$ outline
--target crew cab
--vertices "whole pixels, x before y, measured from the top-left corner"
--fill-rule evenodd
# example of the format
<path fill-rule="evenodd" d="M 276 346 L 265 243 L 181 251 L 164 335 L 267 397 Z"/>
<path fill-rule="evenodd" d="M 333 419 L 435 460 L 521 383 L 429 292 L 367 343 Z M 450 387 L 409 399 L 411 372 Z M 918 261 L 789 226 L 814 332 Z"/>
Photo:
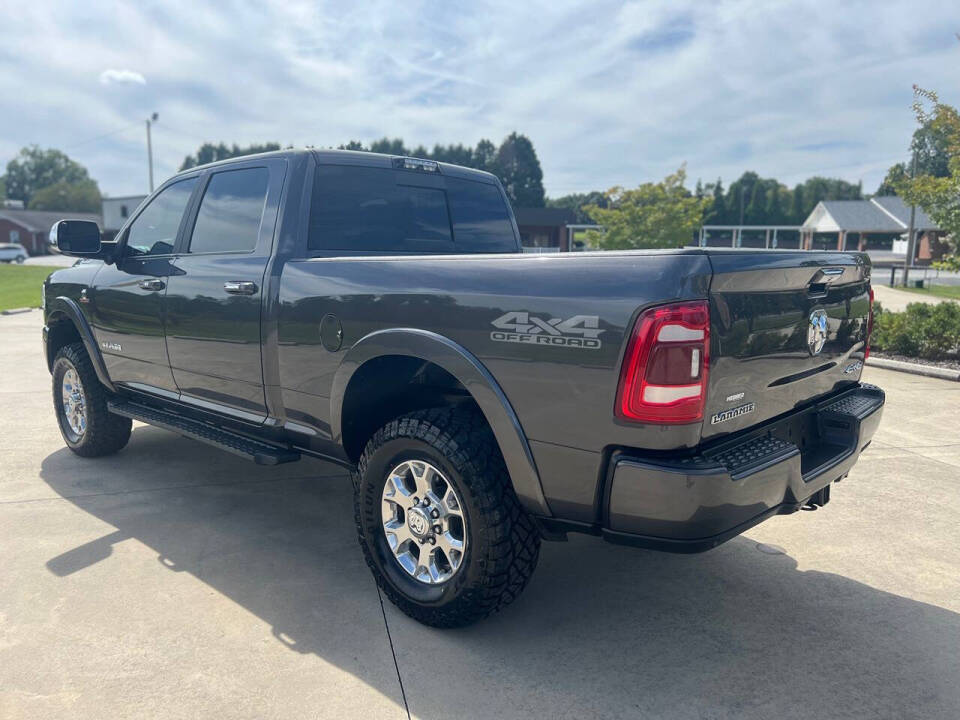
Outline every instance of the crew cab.
<path fill-rule="evenodd" d="M 103 242 L 95 224 L 65 219 L 50 234 L 61 253 L 87 259 L 53 273 L 44 284 L 44 342 L 59 425 L 66 443 L 79 457 L 103 456 L 125 447 L 135 418 L 268 465 L 317 456 L 348 468 L 354 479 L 358 536 L 366 561 L 388 597 L 410 616 L 433 626 L 462 626 L 501 608 L 520 594 L 536 565 L 541 541 L 583 531 L 616 542 L 676 552 L 704 551 L 775 515 L 827 504 L 833 484 L 846 476 L 879 425 L 885 394 L 860 380 L 873 321 L 869 258 L 863 253 L 692 249 L 523 255 L 510 205 L 498 179 L 488 173 L 425 160 L 346 151 L 292 150 L 221 161 L 171 177 L 131 216 L 112 242 Z"/>

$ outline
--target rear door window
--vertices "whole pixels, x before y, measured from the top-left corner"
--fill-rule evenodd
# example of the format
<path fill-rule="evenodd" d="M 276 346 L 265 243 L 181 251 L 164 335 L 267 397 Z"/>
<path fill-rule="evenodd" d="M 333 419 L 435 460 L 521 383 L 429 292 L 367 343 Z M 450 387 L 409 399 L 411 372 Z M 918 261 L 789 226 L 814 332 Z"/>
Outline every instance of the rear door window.
<path fill-rule="evenodd" d="M 250 252 L 256 247 L 267 195 L 269 173 L 266 168 L 258 167 L 219 172 L 212 175 L 203 195 L 189 245 L 189 253 Z"/>
<path fill-rule="evenodd" d="M 308 245 L 309 249 L 370 252 L 452 252 L 452 241 L 450 223 L 445 194 L 441 188 L 416 185 L 416 176 L 392 169 L 348 166 L 322 165 L 317 168 L 313 190 Z"/>
<path fill-rule="evenodd" d="M 446 182 L 447 192 L 452 219 L 455 244 L 458 252 L 518 252 L 517 243 L 505 199 L 496 185 L 457 178 L 447 177 Z"/>

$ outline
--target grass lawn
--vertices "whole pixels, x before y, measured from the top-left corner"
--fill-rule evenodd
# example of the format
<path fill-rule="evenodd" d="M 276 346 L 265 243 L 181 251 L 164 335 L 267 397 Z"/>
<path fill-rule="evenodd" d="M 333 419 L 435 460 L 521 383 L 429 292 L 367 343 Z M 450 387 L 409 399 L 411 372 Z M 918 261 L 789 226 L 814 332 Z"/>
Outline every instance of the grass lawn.
<path fill-rule="evenodd" d="M 955 299 L 960 300 L 960 286 L 948 285 L 934 285 L 921 288 L 898 288 L 915 294 Z"/>
<path fill-rule="evenodd" d="M 28 266 L 8 264 L 0 264 L 0 311 L 17 308 L 28 307 L 39 307 L 41 303 L 41 291 L 42 283 L 50 273 L 58 269 L 57 267 L 43 266 Z"/>

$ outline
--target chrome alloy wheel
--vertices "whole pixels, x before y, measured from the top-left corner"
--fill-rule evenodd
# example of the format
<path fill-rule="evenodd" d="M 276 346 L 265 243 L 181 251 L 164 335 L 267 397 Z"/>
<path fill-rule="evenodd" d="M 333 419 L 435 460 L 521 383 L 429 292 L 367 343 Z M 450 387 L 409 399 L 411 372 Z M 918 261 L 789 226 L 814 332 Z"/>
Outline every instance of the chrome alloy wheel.
<path fill-rule="evenodd" d="M 85 395 L 78 374 L 74 368 L 70 367 L 64 374 L 61 387 L 63 414 L 67 424 L 73 433 L 79 437 L 83 435 L 87 426 Z"/>
<path fill-rule="evenodd" d="M 399 464 L 389 473 L 383 490 L 381 508 L 383 529 L 390 549 L 401 567 L 411 576 L 424 584 L 433 585 L 448 581 L 456 574 L 464 559 L 467 541 L 466 522 L 460 500 L 451 484 L 437 468 L 425 461 L 411 460 Z"/>

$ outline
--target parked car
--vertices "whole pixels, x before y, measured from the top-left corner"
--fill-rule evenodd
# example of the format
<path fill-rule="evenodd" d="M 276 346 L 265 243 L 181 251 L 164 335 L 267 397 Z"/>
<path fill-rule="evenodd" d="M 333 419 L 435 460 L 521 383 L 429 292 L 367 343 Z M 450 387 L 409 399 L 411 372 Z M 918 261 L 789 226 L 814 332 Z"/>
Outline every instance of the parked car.
<path fill-rule="evenodd" d="M 536 566 L 541 541 L 583 531 L 616 542 L 676 552 L 708 550 L 772 516 L 827 504 L 833 483 L 847 475 L 879 425 L 885 394 L 860 381 L 872 320 L 869 258 L 861 253 L 693 249 L 524 256 L 511 209 L 498 179 L 488 173 L 417 159 L 340 151 L 284 151 L 193 168 L 168 180 L 132 215 L 113 242 L 102 242 L 95 223 L 62 220 L 53 230 L 57 246 L 66 255 L 95 259 L 52 273 L 44 285 L 46 362 L 53 375 L 55 409 L 65 443 L 80 457 L 115 453 L 128 443 L 132 418 L 174 431 L 258 462 L 272 465 L 316 456 L 347 467 L 355 479 L 355 523 L 365 559 L 384 593 L 407 614 L 428 625 L 465 625 L 505 606 L 520 594 Z"/>
<path fill-rule="evenodd" d="M 0 262 L 23 264 L 30 255 L 23 246 L 17 243 L 0 243 Z"/>

